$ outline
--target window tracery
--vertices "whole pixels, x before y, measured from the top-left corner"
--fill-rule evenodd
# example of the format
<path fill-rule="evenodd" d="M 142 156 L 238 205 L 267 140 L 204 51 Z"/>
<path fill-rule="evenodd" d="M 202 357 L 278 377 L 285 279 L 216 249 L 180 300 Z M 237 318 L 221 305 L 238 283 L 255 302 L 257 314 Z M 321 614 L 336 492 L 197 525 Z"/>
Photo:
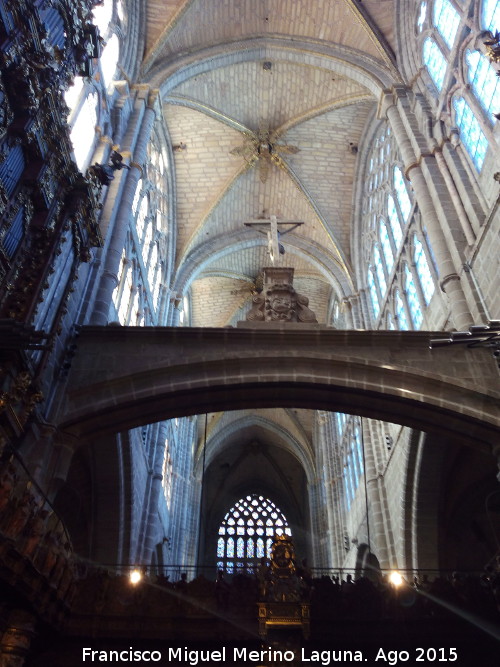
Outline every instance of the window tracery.
<path fill-rule="evenodd" d="M 390 240 L 388 231 L 385 224 L 381 219 L 379 226 L 379 236 L 382 248 L 385 261 L 386 269 L 388 274 L 390 273 L 393 267 L 394 263 L 394 255 Z"/>
<path fill-rule="evenodd" d="M 75 159 L 78 167 L 82 172 L 87 167 L 95 146 L 97 125 L 104 125 L 101 118 L 104 112 L 102 107 L 99 103 L 99 99 L 105 99 L 107 89 L 115 75 L 120 53 L 120 40 L 118 33 L 119 8 L 120 4 L 117 0 L 104 0 L 102 4 L 96 5 L 93 9 L 94 24 L 98 27 L 100 35 L 106 44 L 101 54 L 96 74 L 91 81 L 80 76 L 75 77 L 73 84 L 65 93 L 64 98 L 69 110 L 68 120 L 71 127 L 70 137 L 73 144 Z M 123 6 L 120 11 L 123 15 Z"/>
<path fill-rule="evenodd" d="M 494 113 L 500 109 L 500 80 L 490 63 L 487 57 L 478 51 L 474 51 L 466 50 L 465 58 L 467 65 L 467 77 L 476 97 L 492 123 L 496 122 L 495 121 Z"/>
<path fill-rule="evenodd" d="M 369 290 L 373 311 L 376 318 L 380 311 L 380 306 L 379 297 L 373 271 L 373 267 L 370 267 L 368 271 L 368 280 Z"/>
<path fill-rule="evenodd" d="M 116 34 L 112 34 L 103 50 L 100 60 L 100 64 L 103 81 L 106 89 L 108 88 L 114 77 L 119 59 L 120 47 L 118 36 Z"/>
<path fill-rule="evenodd" d="M 429 264 L 426 257 L 424 247 L 422 243 L 415 233 L 413 236 L 413 258 L 426 305 L 428 305 L 430 302 L 435 290 L 435 285 Z"/>
<path fill-rule="evenodd" d="M 411 319 L 412 320 L 413 328 L 419 329 L 422 323 L 423 319 L 422 309 L 421 308 L 416 286 L 414 280 L 413 275 L 406 262 L 404 266 L 405 290 Z"/>
<path fill-rule="evenodd" d="M 354 499 L 362 477 L 364 473 L 363 449 L 361 423 L 361 418 L 357 416 L 347 415 L 340 413 L 336 413 L 336 419 L 339 442 L 339 449 L 342 459 L 343 471 L 344 495 L 346 503 L 346 511 L 349 511 L 351 505 Z"/>
<path fill-rule="evenodd" d="M 428 37 L 424 40 L 423 49 L 423 58 L 432 79 L 437 89 L 440 91 L 443 85 L 446 72 L 447 64 L 446 59 L 438 45 L 432 38 Z"/>
<path fill-rule="evenodd" d="M 144 176 L 137 184 L 131 212 L 131 227 L 121 266 L 118 282 L 113 294 L 113 301 L 119 322 L 124 325 L 138 326 L 159 324 L 161 286 L 165 281 L 166 269 L 165 244 L 161 241 L 167 237 L 168 185 L 167 175 L 168 163 L 160 138 L 155 133 L 150 142 L 147 153 L 147 162 L 143 170 Z"/>
<path fill-rule="evenodd" d="M 93 138 L 95 134 L 98 116 L 98 102 L 99 100 L 97 92 L 89 92 L 82 104 L 70 133 L 76 163 L 80 170 L 83 170 L 87 163 L 91 145 L 93 144 Z"/>
<path fill-rule="evenodd" d="M 452 115 L 451 121 L 458 130 L 461 142 L 477 171 L 481 171 L 487 154 L 489 142 L 493 141 L 491 127 L 496 121 L 495 114 L 500 110 L 500 82 L 495 70 L 481 49 L 481 34 L 488 30 L 495 32 L 500 24 L 500 2 L 496 0 L 486 0 L 474 3 L 475 15 L 471 20 L 469 16 L 470 7 L 448 0 L 433 0 L 431 13 L 424 8 L 430 3 L 421 3 L 418 20 L 422 28 L 422 61 L 438 93 L 441 107 L 450 104 Z M 470 33 L 463 45 L 457 43 L 457 35 L 461 24 Z"/>
<path fill-rule="evenodd" d="M 409 328 L 408 321 L 406 313 L 405 305 L 401 296 L 400 290 L 396 288 L 395 295 L 395 304 L 396 316 L 398 323 L 398 330 L 408 330 Z"/>
<path fill-rule="evenodd" d="M 366 272 L 366 281 L 373 317 L 380 327 L 408 329 L 421 327 L 424 319 L 424 310 L 430 302 L 434 289 L 434 274 L 428 265 L 426 252 L 427 240 L 418 223 L 418 210 L 414 203 L 413 192 L 402 171 L 396 145 L 387 126 L 382 125 L 375 137 L 367 160 L 368 170 L 363 207 L 364 212 L 365 244 L 369 244 L 367 248 L 368 261 Z M 413 260 L 414 247 L 418 252 Z M 409 267 L 418 262 L 413 271 Z"/>
<path fill-rule="evenodd" d="M 422 32 L 426 18 L 427 12 L 427 1 L 421 2 L 419 15 L 417 19 L 417 28 L 419 32 Z"/>
<path fill-rule="evenodd" d="M 168 439 L 165 439 L 164 456 L 162 470 L 162 484 L 163 492 L 168 510 L 171 506 L 173 483 L 173 464 Z"/>
<path fill-rule="evenodd" d="M 482 5 L 482 11 L 481 22 L 483 29 L 494 33 L 500 27 L 500 2 L 497 0 L 483 0 Z"/>
<path fill-rule="evenodd" d="M 291 536 L 291 531 L 285 516 L 273 502 L 261 495 L 251 494 L 239 500 L 226 514 L 219 528 L 217 546 L 217 567 L 230 574 L 248 572 L 253 572 L 257 564 L 255 559 L 270 558 L 272 544 L 276 535 L 285 534 Z"/>
<path fill-rule="evenodd" d="M 101 4 L 97 5 L 93 8 L 92 12 L 94 19 L 94 23 L 99 29 L 100 34 L 105 37 L 110 23 L 112 19 L 113 13 L 113 0 L 105 0 Z"/>
<path fill-rule="evenodd" d="M 454 43 L 460 22 L 460 15 L 449 0 L 435 0 L 433 7 L 433 21 L 443 39 L 450 50 Z"/>
<path fill-rule="evenodd" d="M 488 147 L 488 142 L 477 118 L 467 101 L 462 97 L 456 97 L 452 100 L 455 111 L 455 121 L 460 131 L 460 137 L 472 160 L 479 172 L 483 165 Z"/>

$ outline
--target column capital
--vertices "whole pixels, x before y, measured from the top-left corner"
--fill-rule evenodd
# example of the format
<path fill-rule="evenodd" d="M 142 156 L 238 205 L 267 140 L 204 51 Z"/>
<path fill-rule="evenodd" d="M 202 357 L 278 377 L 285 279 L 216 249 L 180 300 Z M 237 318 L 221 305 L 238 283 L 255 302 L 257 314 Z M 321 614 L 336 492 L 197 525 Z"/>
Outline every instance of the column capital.
<path fill-rule="evenodd" d="M 356 292 L 356 293 L 348 295 L 343 297 L 341 301 L 342 305 L 352 309 L 354 303 L 359 300 L 360 296 L 360 292 Z"/>
<path fill-rule="evenodd" d="M 381 117 L 387 114 L 388 110 L 392 107 L 395 107 L 400 99 L 408 98 L 410 90 L 406 85 L 394 85 L 392 88 L 383 90 L 379 102 L 379 116 Z"/>

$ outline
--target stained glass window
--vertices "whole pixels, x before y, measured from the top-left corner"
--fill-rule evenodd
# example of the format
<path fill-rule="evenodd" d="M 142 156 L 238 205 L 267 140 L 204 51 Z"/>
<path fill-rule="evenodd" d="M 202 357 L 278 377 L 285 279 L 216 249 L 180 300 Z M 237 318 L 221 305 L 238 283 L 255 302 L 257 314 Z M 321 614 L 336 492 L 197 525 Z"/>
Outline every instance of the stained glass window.
<path fill-rule="evenodd" d="M 106 46 L 103 51 L 100 60 L 101 70 L 105 87 L 107 88 L 110 84 L 114 77 L 118 63 L 120 47 L 119 40 L 116 34 L 113 34 L 109 39 Z"/>
<path fill-rule="evenodd" d="M 441 90 L 443 85 L 447 67 L 447 62 L 441 50 L 433 39 L 427 37 L 424 42 L 423 47 L 423 54 L 424 62 L 435 85 L 438 90 Z"/>
<path fill-rule="evenodd" d="M 496 122 L 495 115 L 500 108 L 500 81 L 488 58 L 479 50 L 466 49 L 463 56 L 464 62 L 465 83 L 459 80 L 463 93 L 455 92 L 453 103 L 455 124 L 460 131 L 461 141 L 478 171 L 482 169 L 488 147 L 488 140 L 482 127 L 487 119 L 491 125 Z M 467 21 L 467 25 L 471 26 L 469 13 L 465 5 L 461 6 L 448 0 L 434 0 L 432 17 L 435 30 L 433 36 L 426 36 L 422 43 L 423 53 L 423 60 L 437 88 L 442 90 L 449 58 L 455 56 L 455 50 L 449 54 L 457 38 L 457 33 L 461 20 Z M 474 9 L 481 7 L 480 25 L 484 30 L 489 30 L 494 34 L 500 26 L 500 2 L 496 0 L 486 0 L 474 4 Z M 480 111 L 475 102 L 476 99 L 484 111 L 484 120 L 477 115 Z M 478 44 L 478 38 L 484 41 L 484 35 L 479 34 L 469 43 Z"/>
<path fill-rule="evenodd" d="M 417 25 L 419 32 L 421 32 L 426 18 L 427 10 L 427 2 L 422 2 L 420 7 L 420 11 L 419 16 L 417 20 Z"/>
<path fill-rule="evenodd" d="M 387 201 L 387 209 L 392 233 L 396 247 L 399 248 L 402 240 L 402 232 L 401 225 L 393 196 L 389 194 Z"/>
<path fill-rule="evenodd" d="M 264 552 L 264 540 L 260 537 L 258 537 L 256 543 L 257 547 L 256 552 L 256 557 L 260 559 L 260 558 L 264 557 L 265 553 Z"/>
<path fill-rule="evenodd" d="M 143 261 L 146 267 L 148 263 L 149 253 L 151 249 L 150 247 L 153 235 L 153 226 L 151 220 L 146 228 L 146 232 L 143 240 L 142 251 Z"/>
<path fill-rule="evenodd" d="M 396 165 L 394 168 L 394 185 L 404 223 L 408 221 L 412 206 L 403 174 L 400 168 Z"/>
<path fill-rule="evenodd" d="M 384 270 L 380 253 L 378 246 L 375 246 L 373 253 L 374 255 L 375 266 L 377 274 L 377 278 L 379 283 L 380 290 L 382 294 L 385 294 L 387 287 L 387 285 Z"/>
<path fill-rule="evenodd" d="M 155 283 L 155 277 L 158 266 L 158 247 L 156 243 L 152 249 L 149 259 L 148 266 L 148 279 L 151 286 L 158 287 Z M 154 300 L 156 304 L 156 297 Z"/>
<path fill-rule="evenodd" d="M 225 542 L 224 540 L 221 536 L 218 540 L 217 549 L 217 557 L 219 558 L 223 558 L 225 554 Z"/>
<path fill-rule="evenodd" d="M 360 427 L 358 423 L 355 428 L 355 436 L 356 450 L 357 456 L 360 472 L 362 475 L 364 472 L 363 459 L 362 444 Z"/>
<path fill-rule="evenodd" d="M 145 221 L 148 214 L 148 208 L 149 210 L 148 201 L 148 196 L 143 196 L 140 203 L 139 210 L 136 221 L 136 230 L 140 241 L 144 232 Z"/>
<path fill-rule="evenodd" d="M 418 329 L 423 319 L 422 307 L 429 303 L 434 289 L 433 280 L 423 252 L 412 259 L 420 265 L 407 285 L 403 283 L 406 279 L 403 263 L 405 256 L 405 244 L 409 245 L 410 238 L 415 238 L 415 227 L 419 214 L 412 188 L 401 167 L 401 157 L 392 135 L 387 132 L 387 126 L 382 125 L 372 144 L 372 149 L 367 161 L 371 171 L 370 178 L 376 173 L 380 178 L 379 189 L 372 190 L 366 189 L 363 202 L 365 238 L 370 240 L 366 278 L 366 285 L 372 307 L 372 314 L 379 327 L 409 329 L 413 325 Z M 422 293 L 414 280 L 419 279 L 422 273 Z M 387 296 L 389 292 L 395 296 L 391 300 Z M 426 251 L 432 252 L 427 242 Z M 356 457 L 352 464 L 358 465 Z M 403 284 L 399 281 L 402 274 Z"/>
<path fill-rule="evenodd" d="M 234 558 L 234 540 L 231 536 L 227 539 L 226 546 L 226 554 L 227 558 L 231 559 Z"/>
<path fill-rule="evenodd" d="M 88 95 L 84 102 L 70 133 L 70 138 L 72 142 L 76 163 L 79 169 L 83 169 L 86 165 L 88 160 L 90 151 L 93 146 L 96 130 L 97 117 L 98 97 L 97 93 L 93 93 Z"/>
<path fill-rule="evenodd" d="M 346 462 L 344 466 L 344 482 L 346 493 L 347 507 L 349 508 L 351 503 L 354 498 L 354 490 L 352 486 L 352 482 L 349 465 L 348 456 Z"/>
<path fill-rule="evenodd" d="M 142 190 L 142 186 L 143 184 L 142 179 L 139 179 L 136 188 L 132 207 L 132 211 L 135 216 L 135 212 L 136 214 L 138 204 L 141 199 Z"/>
<path fill-rule="evenodd" d="M 399 330 L 408 330 L 409 328 L 408 322 L 405 309 L 404 303 L 401 297 L 399 290 L 396 290 L 395 300 L 396 306 L 396 312 L 398 320 L 398 325 Z"/>
<path fill-rule="evenodd" d="M 84 82 L 82 77 L 78 76 L 74 78 L 74 83 L 68 89 L 64 94 L 65 102 L 71 112 L 75 107 L 78 101 L 84 86 Z"/>
<path fill-rule="evenodd" d="M 435 286 L 434 282 L 421 241 L 414 234 L 413 241 L 413 257 L 426 305 L 429 304 L 435 290 Z"/>
<path fill-rule="evenodd" d="M 241 571 L 253 572 L 258 564 L 257 560 L 265 556 L 269 557 L 273 540 L 276 535 L 284 534 L 291 535 L 291 531 L 285 517 L 272 501 L 256 494 L 252 494 L 240 499 L 226 515 L 219 529 L 219 536 L 217 544 L 217 558 L 219 563 L 218 567 L 232 573 L 235 568 Z M 235 544 L 233 537 L 224 536 L 234 530 L 235 525 L 238 536 Z M 264 532 L 266 536 L 266 541 L 264 541 Z M 223 540 L 225 547 L 221 546 Z"/>
<path fill-rule="evenodd" d="M 253 538 L 249 537 L 247 541 L 247 558 L 252 559 L 253 559 L 255 554 L 254 547 L 254 542 Z"/>
<path fill-rule="evenodd" d="M 335 413 L 336 415 L 337 427 L 340 438 L 341 437 L 344 431 L 347 419 L 347 415 L 343 413 Z"/>
<path fill-rule="evenodd" d="M 237 540 L 237 548 L 236 550 L 238 559 L 239 558 L 244 558 L 245 556 L 245 543 L 243 538 L 239 537 Z"/>
<path fill-rule="evenodd" d="M 373 268 L 370 267 L 368 274 L 368 282 L 371 301 L 375 317 L 377 317 L 380 311 L 380 307 L 378 295 L 374 277 L 373 272 Z"/>
<path fill-rule="evenodd" d="M 348 510 L 355 497 L 360 481 L 360 479 L 364 472 L 362 443 L 361 434 L 361 422 L 359 417 L 351 416 L 348 422 L 343 439 L 344 461 L 344 483 L 346 504 Z"/>
<path fill-rule="evenodd" d="M 482 26 L 484 30 L 488 30 L 494 33 L 499 29 L 500 23 L 500 4 L 499 0 L 483 0 L 482 7 Z"/>
<path fill-rule="evenodd" d="M 476 97 L 488 115 L 493 124 L 496 120 L 494 116 L 500 109 L 500 80 L 495 71 L 486 57 L 478 51 L 471 51 L 467 50 L 465 58 L 468 66 L 467 70 L 468 80 L 471 85 Z"/>
<path fill-rule="evenodd" d="M 405 283 L 407 299 L 409 307 L 411 318 L 415 329 L 419 329 L 423 320 L 423 316 L 417 291 L 413 278 L 413 276 L 407 264 L 405 264 Z"/>
<path fill-rule="evenodd" d="M 99 29 L 100 35 L 105 36 L 107 32 L 109 24 L 112 18 L 113 8 L 113 0 L 105 0 L 99 5 L 94 7 L 92 11 L 93 17 L 93 22 Z"/>
<path fill-rule="evenodd" d="M 390 273 L 392 269 L 394 262 L 394 256 L 390 241 L 389 236 L 386 225 L 381 220 L 380 222 L 379 229 L 380 239 L 384 255 L 386 265 L 388 273 Z"/>
<path fill-rule="evenodd" d="M 454 98 L 455 118 L 456 124 L 460 131 L 460 136 L 463 143 L 478 170 L 482 169 L 488 146 L 488 142 L 483 132 L 477 119 L 469 105 L 462 96 Z"/>
<path fill-rule="evenodd" d="M 433 21 L 438 30 L 449 48 L 453 46 L 460 21 L 460 16 L 449 0 L 435 0 L 434 4 Z"/>
<path fill-rule="evenodd" d="M 173 485 L 173 466 L 168 439 L 166 439 L 164 449 L 164 458 L 162 472 L 162 485 L 167 508 L 170 509 L 171 505 Z"/>

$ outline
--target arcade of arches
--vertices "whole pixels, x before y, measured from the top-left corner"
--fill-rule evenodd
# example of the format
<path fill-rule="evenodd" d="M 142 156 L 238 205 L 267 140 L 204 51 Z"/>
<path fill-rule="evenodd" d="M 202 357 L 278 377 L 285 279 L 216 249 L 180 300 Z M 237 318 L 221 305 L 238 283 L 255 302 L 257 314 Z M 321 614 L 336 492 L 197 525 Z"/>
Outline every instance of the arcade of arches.
<path fill-rule="evenodd" d="M 390 570 L 398 569 L 414 592 L 424 576 L 451 582 L 451 573 L 481 584 L 488 614 L 500 601 L 500 171 L 500 42 L 500 0 L 99 0 L 0 0 L 0 665 L 80 665 L 79 641 L 89 637 L 120 644 L 132 637 L 159 642 L 222 639 L 246 642 L 257 635 L 256 584 L 277 534 L 290 535 L 305 582 L 346 576 L 376 586 Z M 329 642 L 328 613 L 357 641 L 357 606 L 330 606 L 310 589 L 312 635 Z M 147 581 L 132 589 L 125 576 L 136 566 Z M 223 598 L 213 588 L 218 569 L 226 578 Z"/>

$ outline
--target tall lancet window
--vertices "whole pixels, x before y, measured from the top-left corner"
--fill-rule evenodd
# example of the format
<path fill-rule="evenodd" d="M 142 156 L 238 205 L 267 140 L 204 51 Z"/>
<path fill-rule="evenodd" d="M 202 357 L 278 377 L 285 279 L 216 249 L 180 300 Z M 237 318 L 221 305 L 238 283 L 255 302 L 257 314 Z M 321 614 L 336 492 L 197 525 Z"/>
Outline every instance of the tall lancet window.
<path fill-rule="evenodd" d="M 92 75 L 86 77 L 76 76 L 71 86 L 65 93 L 64 98 L 69 111 L 68 121 L 71 128 L 70 135 L 74 150 L 75 163 L 82 172 L 92 163 L 92 158 L 98 139 L 98 128 L 103 128 L 109 120 L 109 109 L 112 104 L 107 95 L 109 85 L 116 76 L 120 53 L 120 41 L 125 35 L 122 4 L 117 0 L 104 0 L 101 4 L 94 6 L 92 13 L 93 22 L 99 30 L 99 35 L 105 45 L 101 52 L 97 67 Z"/>
<path fill-rule="evenodd" d="M 374 323 L 380 328 L 394 329 L 396 323 L 400 329 L 418 329 L 424 326 L 425 310 L 430 302 L 437 279 L 427 260 L 432 254 L 428 247 L 426 233 L 421 221 L 411 184 L 405 175 L 396 143 L 388 126 L 382 123 L 371 144 L 366 160 L 366 173 L 363 203 L 363 246 L 365 273 L 363 277 Z M 414 271 L 409 269 L 413 264 L 417 264 Z"/>
<path fill-rule="evenodd" d="M 483 169 L 489 146 L 496 138 L 493 126 L 496 122 L 496 115 L 500 110 L 500 82 L 496 70 L 489 61 L 484 44 L 488 31 L 494 34 L 500 27 L 500 0 L 487 0 L 465 3 L 458 0 L 434 0 L 420 4 L 416 22 L 421 36 L 422 60 L 425 67 L 423 78 L 427 72 L 435 88 L 435 102 L 437 109 L 452 108 L 451 124 L 458 130 L 461 143 L 464 149 L 464 161 L 470 160 L 478 173 Z"/>
<path fill-rule="evenodd" d="M 160 304 L 163 286 L 166 282 L 168 226 L 169 177 L 169 167 L 165 139 L 155 130 L 147 149 L 147 158 L 143 168 L 143 178 L 138 181 L 130 215 L 130 227 L 121 267 L 118 274 L 117 286 L 113 294 L 113 301 L 116 317 L 111 313 L 111 320 L 117 319 L 122 325 L 141 326 L 153 326 L 160 325 Z"/>
<path fill-rule="evenodd" d="M 217 568 L 225 571 L 229 574 L 242 573 L 255 571 L 261 557 L 269 558 L 274 537 L 283 534 L 292 535 L 286 517 L 274 503 L 261 495 L 253 494 L 240 499 L 226 514 L 219 529 L 217 547 Z"/>

